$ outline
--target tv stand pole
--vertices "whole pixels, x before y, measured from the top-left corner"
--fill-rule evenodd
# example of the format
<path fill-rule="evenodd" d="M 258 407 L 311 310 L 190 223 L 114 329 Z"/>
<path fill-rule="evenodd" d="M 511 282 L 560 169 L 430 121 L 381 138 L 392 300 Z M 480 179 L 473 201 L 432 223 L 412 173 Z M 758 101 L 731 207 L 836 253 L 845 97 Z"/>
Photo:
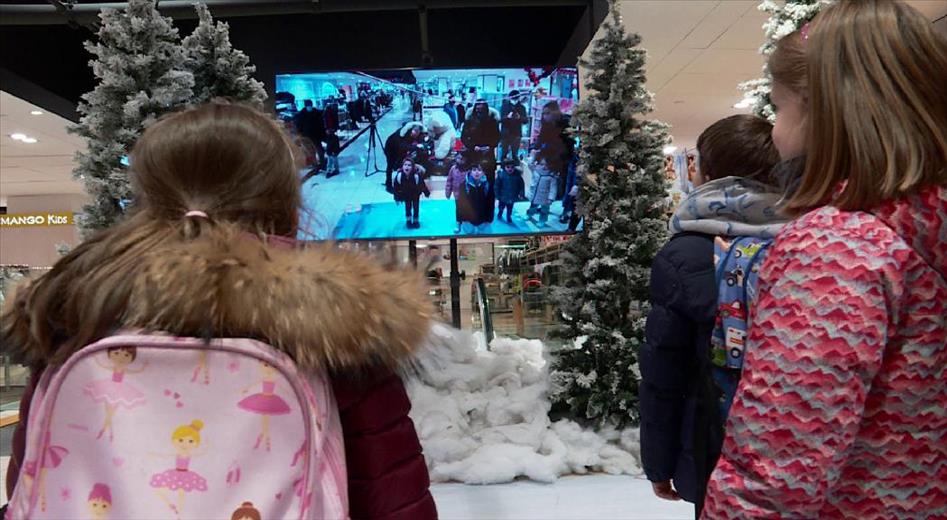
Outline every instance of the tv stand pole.
<path fill-rule="evenodd" d="M 458 243 L 455 237 L 450 240 L 450 277 L 451 299 L 452 324 L 456 329 L 461 329 L 461 312 L 459 259 L 458 254 Z"/>

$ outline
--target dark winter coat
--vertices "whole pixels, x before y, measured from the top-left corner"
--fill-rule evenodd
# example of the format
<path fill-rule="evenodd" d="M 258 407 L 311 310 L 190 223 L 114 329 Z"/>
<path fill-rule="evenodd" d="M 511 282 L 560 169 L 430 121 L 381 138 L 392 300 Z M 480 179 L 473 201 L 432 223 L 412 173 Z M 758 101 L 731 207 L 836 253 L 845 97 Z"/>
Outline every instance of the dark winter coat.
<path fill-rule="evenodd" d="M 653 261 L 651 279 L 651 307 L 646 326 L 646 340 L 639 357 L 641 380 L 639 392 L 641 421 L 641 453 L 646 476 L 653 482 L 672 480 L 681 497 L 690 502 L 701 503 L 708 479 L 719 456 L 723 438 L 723 427 L 717 411 L 717 394 L 710 375 L 710 347 L 717 309 L 717 290 L 713 260 L 713 236 L 699 233 L 678 233 L 664 246 Z"/>
<path fill-rule="evenodd" d="M 392 133 L 386 140 L 384 150 L 389 169 L 393 171 L 399 169 L 405 157 L 407 157 L 411 151 L 418 149 L 420 143 L 412 139 L 410 135 L 412 128 L 417 127 L 423 131 L 423 125 L 418 122 L 410 122 L 405 124 L 402 128 Z"/>
<path fill-rule="evenodd" d="M 494 207 L 494 201 L 489 184 L 485 179 L 478 185 L 474 184 L 469 174 L 467 180 L 461 188 L 460 192 L 457 197 L 456 210 L 456 220 L 459 222 L 467 222 L 473 225 L 479 225 L 493 221 Z"/>
<path fill-rule="evenodd" d="M 457 128 L 459 129 L 465 124 L 466 120 L 466 107 L 462 104 L 457 104 L 456 108 L 457 114 Z"/>
<path fill-rule="evenodd" d="M 351 517 L 396 520 L 435 519 L 438 513 L 429 491 L 429 477 L 419 441 L 409 414 L 410 402 L 396 370 L 410 359 L 428 327 L 428 307 L 420 278 L 404 271 L 387 269 L 358 256 L 331 249 L 292 250 L 293 241 L 269 239 L 266 244 L 244 235 L 234 235 L 206 242 L 172 243 L 159 253 L 144 258 L 126 310 L 116 327 L 162 330 L 181 336 L 201 336 L 207 322 L 216 324 L 232 336 L 260 338 L 289 354 L 302 369 L 322 367 L 330 371 L 344 436 Z M 20 420 L 13 437 L 13 451 L 6 480 L 8 497 L 12 494 L 25 453 L 26 428 L 32 393 L 44 367 L 24 310 L 30 293 L 28 286 L 17 293 L 11 313 L 6 314 L 1 334 L 5 351 L 33 367 L 31 381 L 20 403 Z M 194 294 L 226 294 L 230 295 L 198 309 L 190 302 Z M 337 304 L 347 301 L 360 301 L 360 308 Z M 288 302 L 297 302 L 299 306 L 285 307 Z M 227 275 L 207 275 L 208 270 Z M 384 316 L 377 323 L 371 317 Z"/>
<path fill-rule="evenodd" d="M 515 104 L 508 100 L 503 102 L 500 113 L 502 118 L 502 139 L 506 140 L 511 139 L 522 137 L 522 125 L 525 124 L 528 118 L 526 110 L 523 104 L 518 102 Z M 513 117 L 509 117 L 512 112 Z"/>
<path fill-rule="evenodd" d="M 299 134 L 310 139 L 314 143 L 318 143 L 324 141 L 326 137 L 326 131 L 323 112 L 315 108 L 307 107 L 297 113 L 294 119 L 294 123 Z"/>
<path fill-rule="evenodd" d="M 458 128 L 458 117 L 457 110 L 454 104 L 447 102 L 444 106 L 444 112 L 448 114 L 455 129 Z"/>
<path fill-rule="evenodd" d="M 332 101 L 327 104 L 323 114 L 325 131 L 330 133 L 338 130 L 340 126 L 338 104 L 334 101 Z"/>
<path fill-rule="evenodd" d="M 497 200 L 507 204 L 525 200 L 525 183 L 523 179 L 521 170 L 517 168 L 513 175 L 509 175 L 505 169 L 501 169 L 497 175 L 495 186 L 495 193 Z"/>
<path fill-rule="evenodd" d="M 421 167 L 415 166 L 411 175 L 406 175 L 400 170 L 395 172 L 393 178 L 393 190 L 396 201 L 412 201 L 418 198 L 423 194 L 429 198 L 431 194 L 424 178 L 425 170 Z"/>
<path fill-rule="evenodd" d="M 490 113 L 480 116 L 475 115 L 468 119 L 463 129 L 461 139 L 465 147 L 469 150 L 473 150 L 478 146 L 484 146 L 496 148 L 500 140 L 499 125 L 497 119 Z"/>

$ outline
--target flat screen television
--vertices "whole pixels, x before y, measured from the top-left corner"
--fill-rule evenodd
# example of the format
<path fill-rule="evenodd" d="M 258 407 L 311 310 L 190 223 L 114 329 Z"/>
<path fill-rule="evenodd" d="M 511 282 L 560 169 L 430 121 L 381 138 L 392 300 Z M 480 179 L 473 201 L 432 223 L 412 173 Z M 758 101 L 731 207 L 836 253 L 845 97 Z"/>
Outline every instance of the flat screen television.
<path fill-rule="evenodd" d="M 314 240 L 362 240 L 477 237 L 572 233 L 581 228 L 582 223 L 574 215 L 577 144 L 568 130 L 569 119 L 578 100 L 578 80 L 576 68 L 392 70 L 364 72 L 323 72 L 283 74 L 276 77 L 275 109 L 307 156 L 306 166 L 302 170 L 304 207 L 299 238 Z"/>

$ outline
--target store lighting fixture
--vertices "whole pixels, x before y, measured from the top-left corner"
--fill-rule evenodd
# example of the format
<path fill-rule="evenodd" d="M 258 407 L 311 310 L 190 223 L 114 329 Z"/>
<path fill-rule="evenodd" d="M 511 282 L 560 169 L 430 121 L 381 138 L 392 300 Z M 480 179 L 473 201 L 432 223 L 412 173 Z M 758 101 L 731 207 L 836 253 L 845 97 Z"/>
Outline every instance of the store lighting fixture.
<path fill-rule="evenodd" d="M 32 115 L 37 116 L 42 115 L 45 113 L 40 110 L 33 110 L 29 113 Z"/>
<path fill-rule="evenodd" d="M 751 107 L 754 102 L 755 101 L 751 98 L 744 98 L 739 102 L 733 105 L 733 108 L 740 109 L 745 109 Z"/>
<path fill-rule="evenodd" d="M 677 147 L 672 145 L 668 145 L 663 148 L 663 153 L 666 155 L 670 155 L 674 153 L 677 149 Z"/>
<path fill-rule="evenodd" d="M 35 138 L 31 137 L 21 133 L 13 133 L 15 134 L 10 134 L 10 138 L 14 140 L 22 142 L 26 144 L 33 144 L 39 141 Z"/>

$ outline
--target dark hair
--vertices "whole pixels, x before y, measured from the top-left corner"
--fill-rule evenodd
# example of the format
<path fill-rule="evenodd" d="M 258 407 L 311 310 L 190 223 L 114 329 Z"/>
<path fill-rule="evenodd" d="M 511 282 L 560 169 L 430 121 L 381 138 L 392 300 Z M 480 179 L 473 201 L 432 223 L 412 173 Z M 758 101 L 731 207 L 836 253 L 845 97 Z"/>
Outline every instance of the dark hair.
<path fill-rule="evenodd" d="M 518 161 L 511 159 L 507 159 L 503 161 L 502 161 L 501 165 L 504 167 L 509 166 L 516 166 L 518 165 Z"/>
<path fill-rule="evenodd" d="M 749 178 L 768 184 L 776 184 L 771 176 L 773 168 L 779 161 L 779 155 L 772 139 L 772 125 L 764 119 L 748 114 L 732 115 L 718 121 L 702 132 L 697 141 L 701 175 L 709 180 L 730 176 Z"/>
<path fill-rule="evenodd" d="M 311 107 L 315 105 L 311 99 L 307 99 L 303 101 L 305 107 Z"/>
<path fill-rule="evenodd" d="M 509 95 L 511 98 L 516 97 L 518 97 L 520 93 L 519 92 L 518 90 L 513 90 L 511 91 L 510 91 Z"/>
<path fill-rule="evenodd" d="M 402 167 L 404 163 L 409 162 L 414 166 L 416 165 L 416 161 L 410 156 L 405 156 L 402 161 Z"/>
<path fill-rule="evenodd" d="M 136 347 L 130 346 L 124 347 L 112 347 L 107 349 L 107 356 L 111 356 L 113 352 L 127 351 L 131 356 L 131 361 L 135 360 L 137 356 L 137 351 Z"/>

